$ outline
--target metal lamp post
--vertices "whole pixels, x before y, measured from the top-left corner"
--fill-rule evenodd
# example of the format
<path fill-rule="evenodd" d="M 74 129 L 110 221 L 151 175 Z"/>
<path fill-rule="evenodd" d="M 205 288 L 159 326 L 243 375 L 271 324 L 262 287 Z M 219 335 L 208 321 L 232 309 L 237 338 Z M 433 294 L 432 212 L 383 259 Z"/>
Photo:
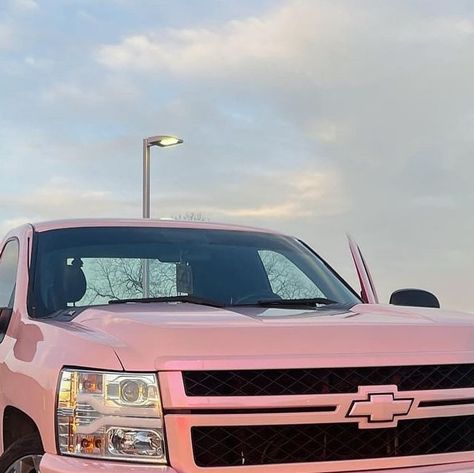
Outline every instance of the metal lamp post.
<path fill-rule="evenodd" d="M 166 135 L 159 135 L 146 138 L 143 141 L 143 218 L 150 218 L 150 150 L 152 146 L 169 147 L 183 143 L 183 140 L 174 136 Z"/>
<path fill-rule="evenodd" d="M 163 148 L 177 145 L 183 143 L 183 140 L 177 137 L 169 135 L 158 135 L 145 138 L 143 140 L 143 218 L 147 219 L 150 218 L 150 151 L 151 147 L 156 146 L 163 147 Z M 142 283 L 143 287 L 143 298 L 149 298 L 149 260 L 144 258 L 143 265 L 143 279 Z"/>

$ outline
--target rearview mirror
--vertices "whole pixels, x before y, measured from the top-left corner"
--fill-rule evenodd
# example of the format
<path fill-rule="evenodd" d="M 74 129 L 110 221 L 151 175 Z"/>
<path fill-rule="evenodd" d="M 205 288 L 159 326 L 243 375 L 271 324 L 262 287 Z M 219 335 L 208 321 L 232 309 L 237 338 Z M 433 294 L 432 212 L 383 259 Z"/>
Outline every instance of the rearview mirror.
<path fill-rule="evenodd" d="M 394 305 L 405 306 L 419 307 L 440 308 L 440 303 L 437 297 L 433 294 L 427 291 L 419 289 L 401 289 L 396 291 L 391 295 L 389 303 Z"/>

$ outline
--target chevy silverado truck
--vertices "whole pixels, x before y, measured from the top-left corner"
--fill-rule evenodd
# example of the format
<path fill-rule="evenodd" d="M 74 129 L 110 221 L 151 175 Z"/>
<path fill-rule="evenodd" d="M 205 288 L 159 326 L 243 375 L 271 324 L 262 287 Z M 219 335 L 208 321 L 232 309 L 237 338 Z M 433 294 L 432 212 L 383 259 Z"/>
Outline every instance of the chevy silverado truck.
<path fill-rule="evenodd" d="M 0 473 L 270 473 L 376 472 L 395 473 L 469 473 L 474 471 L 474 320 L 471 315 L 440 310 L 433 294 L 406 289 L 393 294 L 392 304 L 378 304 L 373 282 L 357 244 L 350 243 L 361 286 L 357 293 L 317 254 L 297 238 L 254 228 L 205 223 L 143 220 L 71 220 L 26 225 L 8 233 L 0 248 Z"/>

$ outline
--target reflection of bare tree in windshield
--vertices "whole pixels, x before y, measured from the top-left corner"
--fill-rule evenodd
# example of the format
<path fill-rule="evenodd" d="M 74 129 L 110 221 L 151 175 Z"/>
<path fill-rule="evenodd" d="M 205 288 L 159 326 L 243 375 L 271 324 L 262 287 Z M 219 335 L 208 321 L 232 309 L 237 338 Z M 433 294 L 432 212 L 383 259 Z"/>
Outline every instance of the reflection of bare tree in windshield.
<path fill-rule="evenodd" d="M 83 268 L 87 281 L 87 291 L 83 299 L 79 304 L 88 305 L 106 303 L 110 300 L 117 299 L 143 298 L 143 288 L 142 284 L 143 264 L 142 260 L 130 258 L 101 258 L 91 260 L 85 259 Z M 157 260 L 150 260 L 150 297 L 173 296 L 177 295 L 176 282 L 176 263 L 163 263 Z"/>
<path fill-rule="evenodd" d="M 87 292 L 79 305 L 88 305 L 106 303 L 110 300 L 139 298 L 143 297 L 142 277 L 143 263 L 141 259 L 127 258 L 109 258 L 89 259 L 85 258 L 83 268 L 87 281 Z M 282 254 L 267 250 L 260 250 L 259 255 L 274 293 L 284 299 L 304 299 L 322 297 L 325 296 L 319 289 L 307 276 Z M 150 260 L 150 297 L 178 296 L 176 280 L 176 264 Z"/>
<path fill-rule="evenodd" d="M 274 251 L 264 250 L 260 250 L 259 255 L 261 259 L 268 277 L 273 292 L 283 299 L 306 299 L 324 297 L 324 295 L 318 287 L 294 264 L 283 255 Z"/>
<path fill-rule="evenodd" d="M 141 259 L 127 258 L 108 258 L 90 259 L 85 258 L 83 268 L 87 281 L 87 291 L 83 299 L 78 305 L 89 305 L 106 303 L 110 300 L 139 298 L 143 297 L 142 277 L 143 263 Z M 260 250 L 259 254 L 274 293 L 284 299 L 306 299 L 325 296 L 314 283 L 300 270 L 282 254 L 267 250 Z M 177 287 L 176 263 L 166 263 L 155 260 L 150 260 L 150 297 L 178 296 Z"/>
<path fill-rule="evenodd" d="M 105 303 L 114 299 L 126 299 L 143 297 L 142 277 L 143 273 L 143 260 L 128 258 L 102 258 L 104 259 L 84 260 L 84 270 L 88 284 L 86 293 L 80 304 L 89 305 Z M 157 260 L 150 260 L 150 297 L 164 297 L 177 295 L 176 272 L 176 263 L 163 263 Z M 200 222 L 208 222 L 209 218 L 201 212 L 188 211 L 174 216 L 172 220 Z"/>

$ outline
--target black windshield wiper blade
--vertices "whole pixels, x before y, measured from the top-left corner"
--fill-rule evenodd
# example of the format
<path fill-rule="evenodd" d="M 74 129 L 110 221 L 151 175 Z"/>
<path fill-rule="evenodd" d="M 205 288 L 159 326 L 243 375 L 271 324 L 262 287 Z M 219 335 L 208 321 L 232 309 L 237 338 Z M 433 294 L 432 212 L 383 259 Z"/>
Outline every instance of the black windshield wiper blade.
<path fill-rule="evenodd" d="M 327 305 L 338 304 L 338 302 L 325 298 L 302 298 L 298 299 L 276 299 L 260 300 L 254 303 L 250 304 L 243 304 L 240 306 L 249 306 L 272 307 L 310 307 L 314 308 L 318 305 Z"/>
<path fill-rule="evenodd" d="M 108 304 L 115 304 L 138 303 L 150 303 L 173 302 L 180 302 L 222 308 L 224 305 L 216 301 L 208 300 L 196 296 L 184 295 L 182 296 L 165 296 L 161 297 L 139 298 L 119 299 L 115 299 L 108 301 Z"/>

